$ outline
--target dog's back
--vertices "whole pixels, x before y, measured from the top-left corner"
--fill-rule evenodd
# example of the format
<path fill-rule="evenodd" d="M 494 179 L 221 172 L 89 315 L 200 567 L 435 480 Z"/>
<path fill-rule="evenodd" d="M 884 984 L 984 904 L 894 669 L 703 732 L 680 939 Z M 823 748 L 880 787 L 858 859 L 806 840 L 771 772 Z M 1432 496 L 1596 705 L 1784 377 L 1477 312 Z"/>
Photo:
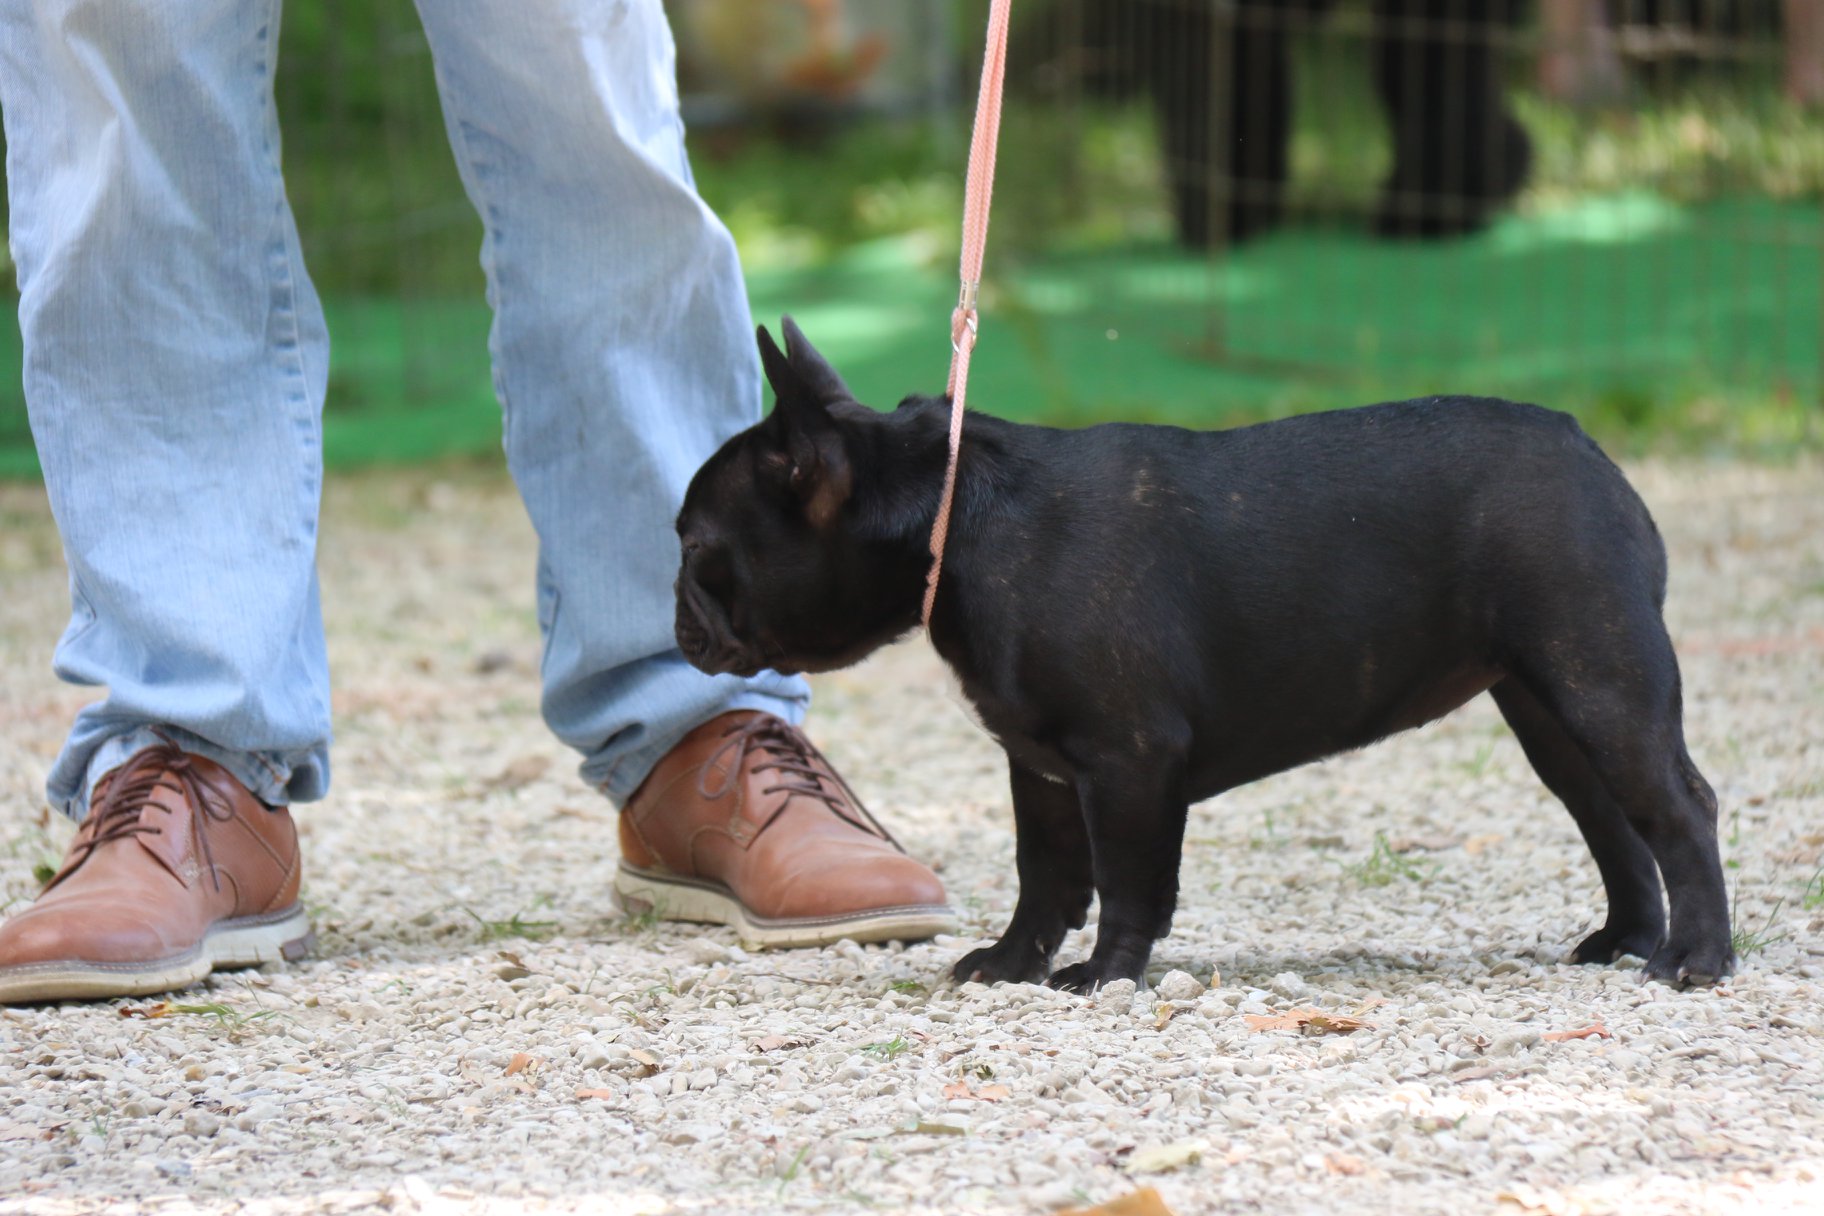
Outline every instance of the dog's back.
<path fill-rule="evenodd" d="M 1589 630 L 1656 628 L 1666 580 L 1663 546 L 1643 504 L 1617 469 L 1569 415 L 1503 400 L 1454 397 L 1420 399 L 1307 415 L 1220 432 L 1114 423 L 1073 432 L 1019 427 L 1002 439 L 1030 456 L 994 533 L 979 537 L 978 561 L 995 572 L 998 593 L 979 610 L 1007 618 L 984 634 L 1020 642 L 1004 663 L 1068 652 L 1101 669 L 1089 674 L 1120 700 L 1121 688 L 1177 687 L 1194 736 L 1224 743 L 1191 750 L 1214 758 L 1193 784 L 1208 793 L 1429 721 L 1489 687 L 1535 652 L 1561 649 Z"/>

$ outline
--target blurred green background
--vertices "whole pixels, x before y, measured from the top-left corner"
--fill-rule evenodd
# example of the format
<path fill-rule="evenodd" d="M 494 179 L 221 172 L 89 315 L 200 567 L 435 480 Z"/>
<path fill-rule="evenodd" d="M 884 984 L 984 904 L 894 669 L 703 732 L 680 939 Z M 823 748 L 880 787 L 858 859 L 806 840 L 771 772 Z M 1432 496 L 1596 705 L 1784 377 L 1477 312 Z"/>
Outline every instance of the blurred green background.
<path fill-rule="evenodd" d="M 1524 194 L 1483 234 L 1445 242 L 1381 242 L 1363 224 L 1390 159 L 1362 48 L 1317 27 L 1294 40 L 1297 98 L 1289 201 L 1297 222 L 1215 257 L 1176 245 L 1154 114 L 1142 99 L 1102 100 L 1086 91 L 1019 92 L 1005 119 L 972 405 L 1014 418 L 1072 424 L 1123 417 L 1212 427 L 1396 396 L 1462 391 L 1525 398 L 1572 410 L 1611 447 L 1783 456 L 1824 442 L 1820 371 L 1824 118 L 1782 96 L 1776 43 L 1677 68 L 1632 65 L 1632 84 L 1603 106 L 1548 101 L 1533 85 L 1522 42 L 1509 62 L 1512 104 L 1534 142 L 1534 170 Z M 907 392 L 941 389 L 947 365 L 964 152 L 982 3 L 811 4 L 806 0 L 675 0 L 693 160 L 700 189 L 738 238 L 757 320 L 792 312 L 867 401 L 888 406 Z M 292 2 L 286 6 L 278 89 L 289 189 L 331 325 L 333 353 L 325 442 L 332 466 L 495 453 L 501 425 L 488 374 L 478 231 L 445 145 L 427 50 L 409 6 Z M 0 264 L 0 476 L 36 474 L 23 403 L 10 259 Z M 776 38 L 784 67 L 718 57 L 718 48 Z M 1045 0 L 1017 8 L 1047 20 Z"/>

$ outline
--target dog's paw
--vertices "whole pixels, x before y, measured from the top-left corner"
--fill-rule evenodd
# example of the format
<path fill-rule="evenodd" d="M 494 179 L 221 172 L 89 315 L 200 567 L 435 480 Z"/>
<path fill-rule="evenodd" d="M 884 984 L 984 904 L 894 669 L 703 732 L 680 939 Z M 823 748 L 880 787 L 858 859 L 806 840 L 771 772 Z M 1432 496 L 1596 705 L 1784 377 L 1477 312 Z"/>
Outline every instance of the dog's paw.
<path fill-rule="evenodd" d="M 1005 938 L 991 945 L 974 950 L 964 956 L 953 968 L 952 975 L 957 982 L 1038 982 L 1044 979 L 1049 965 L 1049 958 L 1041 955 L 1035 947 L 1026 943 L 1011 943 Z"/>
<path fill-rule="evenodd" d="M 1053 973 L 1046 981 L 1047 986 L 1061 991 L 1084 994 L 1091 993 L 1101 986 L 1122 979 L 1131 979 L 1138 982 L 1141 977 L 1139 971 L 1132 972 L 1122 967 L 1097 962 L 1093 957 L 1088 960 L 1067 966 Z"/>
<path fill-rule="evenodd" d="M 1091 992 L 1103 982 L 1107 982 L 1089 962 L 1083 962 L 1067 966 L 1055 972 L 1045 981 L 1047 986 L 1061 991 L 1086 994 Z"/>
<path fill-rule="evenodd" d="M 1570 955 L 1571 963 L 1608 965 L 1627 955 L 1650 960 L 1659 947 L 1664 935 L 1662 927 L 1656 925 L 1644 927 L 1620 925 L 1606 925 L 1585 938 Z"/>
<path fill-rule="evenodd" d="M 1726 941 L 1715 945 L 1682 946 L 1669 942 L 1655 951 L 1646 964 L 1645 973 L 1649 978 L 1682 988 L 1714 986 L 1733 973 L 1736 961 L 1730 944 Z"/>

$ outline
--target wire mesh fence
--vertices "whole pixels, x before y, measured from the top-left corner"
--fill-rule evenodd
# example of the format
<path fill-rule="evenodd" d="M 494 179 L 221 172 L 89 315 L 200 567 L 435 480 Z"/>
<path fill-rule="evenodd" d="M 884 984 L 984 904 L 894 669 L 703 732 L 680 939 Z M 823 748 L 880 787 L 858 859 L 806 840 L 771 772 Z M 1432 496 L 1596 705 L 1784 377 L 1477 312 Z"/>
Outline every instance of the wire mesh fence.
<path fill-rule="evenodd" d="M 1776 0 L 1380 0 L 1358 3 L 1311 0 L 1054 0 L 1029 26 L 1035 88 L 1080 127 L 1066 147 L 1086 147 L 1083 124 L 1116 122 L 1125 107 L 1149 124 L 1176 244 L 1211 255 L 1198 282 L 1178 288 L 1195 306 L 1182 335 L 1215 362 L 1287 366 L 1310 374 L 1421 369 L 1479 372 L 1489 382 L 1573 377 L 1585 386 L 1659 379 L 1668 371 L 1815 395 L 1820 343 L 1817 305 L 1823 144 L 1809 106 L 1820 100 L 1820 5 Z"/>
<path fill-rule="evenodd" d="M 1020 0 L 986 303 L 1004 337 L 983 347 L 984 404 L 1003 412 L 1076 420 L 1120 414 L 1218 422 L 1376 392 L 1475 391 L 1544 397 L 1630 423 L 1673 396 L 1702 402 L 1723 434 L 1742 394 L 1815 415 L 1819 396 L 1824 250 L 1824 0 Z M 823 307 L 841 352 L 843 317 L 859 335 L 851 346 L 894 371 L 943 363 L 927 339 L 941 331 L 984 0 L 671 0 L 682 90 L 700 187 L 735 230 L 764 306 Z M 475 221 L 447 150 L 428 48 L 410 5 L 294 0 L 286 6 L 277 84 L 288 186 L 334 338 L 327 439 L 332 462 L 488 449 L 497 442 Z M 17 330 L 0 326 L 0 472 L 30 469 Z M 867 263 L 865 274 L 807 269 Z"/>

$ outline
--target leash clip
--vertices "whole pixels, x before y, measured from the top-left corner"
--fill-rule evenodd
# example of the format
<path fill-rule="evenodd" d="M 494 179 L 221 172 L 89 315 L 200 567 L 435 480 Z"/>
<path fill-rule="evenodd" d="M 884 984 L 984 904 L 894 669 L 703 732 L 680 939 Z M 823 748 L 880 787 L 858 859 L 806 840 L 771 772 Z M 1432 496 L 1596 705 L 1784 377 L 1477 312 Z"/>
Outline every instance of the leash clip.
<path fill-rule="evenodd" d="M 965 313 L 972 314 L 976 313 L 980 279 L 975 280 L 966 280 L 961 283 L 958 310 Z"/>
<path fill-rule="evenodd" d="M 953 353 L 961 355 L 962 351 L 960 343 L 963 333 L 968 332 L 971 348 L 979 334 L 978 312 L 976 306 L 980 280 L 963 282 L 958 305 L 953 317 L 951 342 Z"/>

